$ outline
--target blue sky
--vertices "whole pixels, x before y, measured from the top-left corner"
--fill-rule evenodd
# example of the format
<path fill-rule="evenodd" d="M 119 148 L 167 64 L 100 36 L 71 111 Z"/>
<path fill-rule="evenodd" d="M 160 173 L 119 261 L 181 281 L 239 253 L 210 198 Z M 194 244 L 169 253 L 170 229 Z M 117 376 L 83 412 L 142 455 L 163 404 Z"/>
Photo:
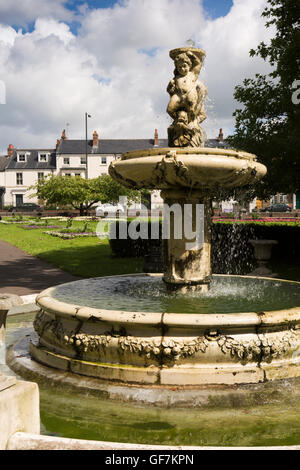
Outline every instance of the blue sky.
<path fill-rule="evenodd" d="M 64 5 L 67 9 L 73 12 L 78 12 L 78 8 L 84 5 L 88 5 L 90 10 L 94 9 L 105 8 L 111 8 L 117 3 L 126 5 L 127 0 L 65 0 Z M 215 19 L 219 17 L 226 16 L 229 12 L 233 4 L 233 0 L 202 0 L 202 3 L 207 16 L 212 19 Z M 34 28 L 35 21 L 29 21 L 26 26 L 23 22 L 21 23 L 12 23 L 11 25 L 17 30 L 21 25 L 27 32 L 32 32 Z M 77 35 L 77 31 L 80 24 L 76 20 L 69 25 L 73 34 Z M 201 3 L 201 0 L 198 1 Z"/>
<path fill-rule="evenodd" d="M 215 19 L 219 17 L 226 16 L 229 12 L 233 4 L 233 0 L 202 0 L 203 7 L 209 18 Z M 76 11 L 80 5 L 87 4 L 90 9 L 106 8 L 110 8 L 118 3 L 120 4 L 125 3 L 126 5 L 126 0 L 67 0 L 65 6 L 71 10 Z M 74 22 L 71 26 L 71 30 L 73 34 L 77 34 L 78 23 Z M 34 27 L 34 23 L 32 23 L 27 30 L 32 31 Z"/>
<path fill-rule="evenodd" d="M 226 16 L 230 10 L 233 4 L 233 0 L 203 0 L 203 5 L 205 9 L 212 18 L 214 19 L 221 16 Z"/>
<path fill-rule="evenodd" d="M 214 19 L 218 17 L 227 15 L 231 8 L 233 4 L 233 0 L 203 0 L 203 5 L 207 13 Z M 84 3 L 88 4 L 90 8 L 111 8 L 114 4 L 118 3 L 118 0 L 69 0 L 66 5 L 72 10 L 76 9 L 78 5 L 80 5 Z M 119 4 L 120 3 L 125 0 L 119 0 Z"/>

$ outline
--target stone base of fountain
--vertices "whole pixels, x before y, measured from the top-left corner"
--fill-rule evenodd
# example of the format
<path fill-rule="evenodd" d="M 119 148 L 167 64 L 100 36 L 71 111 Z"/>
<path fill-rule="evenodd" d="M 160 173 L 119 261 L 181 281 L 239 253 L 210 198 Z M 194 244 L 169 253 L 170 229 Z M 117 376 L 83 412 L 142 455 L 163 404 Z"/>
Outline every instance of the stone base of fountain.
<path fill-rule="evenodd" d="M 31 357 L 40 363 L 64 371 L 69 371 L 77 375 L 97 378 L 121 384 L 137 384 L 147 386 L 157 385 L 160 386 L 172 386 L 183 388 L 187 386 L 228 385 L 247 384 L 262 383 L 266 381 L 277 380 L 296 377 L 300 376 L 300 359 L 288 361 L 283 365 L 281 361 L 273 361 L 272 365 L 268 364 L 267 360 L 262 364 L 255 364 L 225 365 L 221 366 L 216 363 L 201 366 L 197 365 L 160 368 L 154 366 L 150 367 L 137 367 L 121 364 L 99 364 L 73 359 L 50 352 L 46 348 L 42 348 L 32 342 L 30 346 L 30 351 Z M 290 337 L 286 335 L 283 340 L 285 344 L 289 341 Z"/>
<path fill-rule="evenodd" d="M 299 377 L 266 382 L 262 381 L 257 383 L 227 385 L 223 384 L 183 385 L 169 385 L 126 383 L 118 381 L 102 379 L 72 372 L 63 368 L 50 367 L 32 359 L 29 353 L 30 342 L 37 343 L 37 335 L 33 332 L 31 336 L 25 337 L 9 348 L 7 355 L 7 363 L 14 372 L 26 379 L 33 380 L 44 387 L 63 389 L 80 393 L 87 393 L 91 395 L 118 401 L 160 406 L 193 407 L 207 408 L 214 406 L 231 409 L 234 403 L 239 407 L 243 403 L 248 406 L 276 402 L 278 401 L 278 389 L 284 395 L 288 387 L 299 386 Z"/>
<path fill-rule="evenodd" d="M 33 323 L 39 338 L 38 342 L 31 342 L 30 353 L 33 359 L 48 366 L 80 375 L 118 382 L 118 383 L 181 387 L 214 384 L 247 384 L 300 376 L 300 312 L 299 308 L 287 308 L 280 310 L 240 313 L 217 313 L 205 314 L 183 313 L 135 312 L 91 308 L 63 302 L 53 296 L 55 289 L 51 288 L 40 294 L 37 299 L 37 304 L 41 309 Z M 115 276 L 111 278 L 99 278 L 99 282 L 120 284 L 131 277 L 135 287 L 143 275 Z M 278 280 L 275 289 L 285 289 L 288 284 L 298 292 L 300 283 Z M 247 279 L 247 277 L 232 276 L 232 278 Z M 148 275 L 150 281 L 155 275 Z"/>

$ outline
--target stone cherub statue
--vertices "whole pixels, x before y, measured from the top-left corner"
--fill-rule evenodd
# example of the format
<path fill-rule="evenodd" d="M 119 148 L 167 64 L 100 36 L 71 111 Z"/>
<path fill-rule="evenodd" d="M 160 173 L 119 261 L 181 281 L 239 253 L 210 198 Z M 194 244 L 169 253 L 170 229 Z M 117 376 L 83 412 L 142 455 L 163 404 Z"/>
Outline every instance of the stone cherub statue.
<path fill-rule="evenodd" d="M 203 147 L 206 139 L 206 136 L 200 125 L 206 117 L 203 103 L 207 94 L 207 88 L 198 78 L 203 62 L 205 55 L 203 50 L 192 47 L 184 47 L 170 51 L 170 56 L 174 61 L 175 65 L 174 76 L 167 87 L 167 91 L 170 95 L 170 100 L 167 109 L 168 114 L 172 117 L 174 121 L 168 129 L 169 147 L 183 147 L 187 146 L 194 147 Z"/>

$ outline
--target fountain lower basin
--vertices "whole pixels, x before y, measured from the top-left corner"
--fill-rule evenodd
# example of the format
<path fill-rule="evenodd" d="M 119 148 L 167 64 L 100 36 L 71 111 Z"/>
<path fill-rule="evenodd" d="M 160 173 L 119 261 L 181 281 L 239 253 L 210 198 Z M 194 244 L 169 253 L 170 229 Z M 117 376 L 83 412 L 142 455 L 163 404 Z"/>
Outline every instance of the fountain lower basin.
<path fill-rule="evenodd" d="M 76 292 L 76 299 L 80 302 L 80 282 L 87 297 L 93 297 L 87 286 L 87 280 L 67 284 L 58 288 L 58 294 L 53 287 L 41 293 L 36 300 L 41 309 L 34 323 L 39 339 L 38 343 L 31 343 L 30 350 L 32 358 L 48 366 L 86 376 L 129 384 L 184 387 L 212 384 L 235 384 L 256 383 L 300 376 L 300 306 L 300 282 L 237 276 L 213 276 L 216 291 L 220 291 L 223 279 L 245 284 L 246 295 L 241 297 L 241 304 L 237 300 L 237 292 L 233 285 L 232 295 L 227 298 L 227 308 L 213 306 L 206 295 L 206 313 L 198 313 L 197 300 L 189 309 L 188 305 L 193 295 L 186 296 L 181 303 L 180 297 L 168 294 L 171 301 L 166 306 L 166 299 L 160 300 L 161 308 L 151 311 L 155 299 L 151 285 L 161 279 L 156 275 L 130 275 L 96 279 L 100 287 L 103 282 L 106 300 L 99 295 L 100 309 L 60 300 L 71 294 L 67 289 L 73 286 Z M 137 292 L 141 281 L 147 281 L 150 302 L 145 311 L 140 311 L 140 299 L 133 305 L 133 291 L 128 284 L 126 309 L 126 297 L 119 303 L 116 286 L 120 286 L 129 278 Z M 262 284 L 257 295 L 264 291 L 273 290 L 279 293 L 273 303 L 269 300 L 261 298 L 256 306 L 250 294 L 250 284 Z M 247 312 L 247 295 L 252 309 Z M 141 296 L 147 306 L 147 300 L 141 290 Z M 244 309 L 239 309 L 244 302 Z M 110 304 L 106 298 L 111 297 Z"/>

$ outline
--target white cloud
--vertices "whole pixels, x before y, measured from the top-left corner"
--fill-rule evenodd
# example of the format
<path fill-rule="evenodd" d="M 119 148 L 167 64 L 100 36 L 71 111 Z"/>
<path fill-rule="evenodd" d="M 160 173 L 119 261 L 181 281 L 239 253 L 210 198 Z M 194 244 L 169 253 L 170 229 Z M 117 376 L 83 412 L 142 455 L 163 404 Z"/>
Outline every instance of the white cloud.
<path fill-rule="evenodd" d="M 66 0 L 24 0 L 20 1 L 4 0 L 0 0 L 0 21 L 7 24 L 27 27 L 28 24 L 35 21 L 37 17 L 51 17 L 55 19 L 62 20 L 71 21 L 75 14 L 66 8 L 65 9 Z"/>
<path fill-rule="evenodd" d="M 77 36 L 73 35 L 68 26 L 63 20 L 64 9 L 59 17 L 46 18 L 44 14 L 36 19 L 34 31 L 29 33 L 17 33 L 8 26 L 0 26 L 0 79 L 5 80 L 7 87 L 7 106 L 0 106 L 0 134 L 2 151 L 10 142 L 17 146 L 53 146 L 66 122 L 70 122 L 70 137 L 75 138 L 84 138 L 84 112 L 89 112 L 94 117 L 88 122 L 92 132 L 96 128 L 103 138 L 152 138 L 155 127 L 159 129 L 159 137 L 166 137 L 170 120 L 165 111 L 169 98 L 166 87 L 173 74 L 173 63 L 168 54 L 169 49 L 183 45 L 190 37 L 208 52 L 201 78 L 209 88 L 208 117 L 205 126 L 209 137 L 215 137 L 222 126 L 226 133 L 233 129 L 232 113 L 236 106 L 233 99 L 234 86 L 247 77 L 257 72 L 264 72 L 268 69 L 262 60 L 249 58 L 249 50 L 270 36 L 270 32 L 264 28 L 264 21 L 260 16 L 267 0 L 235 0 L 233 8 L 227 16 L 214 20 L 206 19 L 200 0 L 128 0 L 110 9 L 86 10 L 81 17 L 81 25 Z M 37 4 L 46 9 L 44 0 L 29 0 L 26 5 Z M 55 0 L 56 6 L 62 7 L 64 2 Z M 0 14 L 4 3 L 0 0 Z"/>
<path fill-rule="evenodd" d="M 4 44 L 4 46 L 13 46 L 16 36 L 17 38 L 17 33 L 13 27 L 12 29 L 12 27 L 0 24 L 0 43 L 2 43 L 2 49 Z"/>
<path fill-rule="evenodd" d="M 233 124 L 232 113 L 241 104 L 234 102 L 233 95 L 235 86 L 242 83 L 244 78 L 252 77 L 257 73 L 268 73 L 270 69 L 268 64 L 259 58 L 250 58 L 249 51 L 257 46 L 261 41 L 268 41 L 273 31 L 265 28 L 265 20 L 260 16 L 266 4 L 266 0 L 234 0 L 234 5 L 228 15 L 208 22 L 205 29 L 198 34 L 197 38 L 207 52 L 204 72 L 202 76 L 208 87 L 211 101 L 208 105 L 208 119 L 206 125 L 208 134 L 212 134 L 214 127 L 223 127 L 225 134 L 232 131 Z"/>
<path fill-rule="evenodd" d="M 39 18 L 35 23 L 35 27 L 34 34 L 42 38 L 46 38 L 52 35 L 58 37 L 66 45 L 70 40 L 75 39 L 68 26 L 68 25 L 62 22 L 57 22 L 56 20 L 52 19 Z"/>

